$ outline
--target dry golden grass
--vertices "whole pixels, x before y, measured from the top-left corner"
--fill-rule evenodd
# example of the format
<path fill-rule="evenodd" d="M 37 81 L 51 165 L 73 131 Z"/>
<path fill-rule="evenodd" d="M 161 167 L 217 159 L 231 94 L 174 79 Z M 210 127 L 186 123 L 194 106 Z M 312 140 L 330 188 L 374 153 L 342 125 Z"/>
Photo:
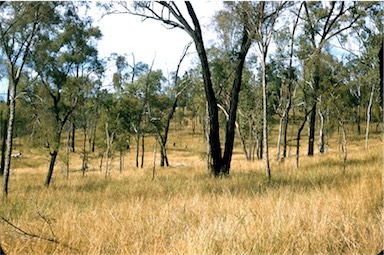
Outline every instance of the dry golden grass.
<path fill-rule="evenodd" d="M 126 154 L 124 173 L 120 174 L 118 168 L 118 158 L 114 159 L 110 178 L 105 179 L 103 172 L 99 172 L 99 162 L 97 158 L 91 160 L 90 169 L 83 178 L 80 171 L 81 159 L 79 154 L 71 154 L 71 175 L 66 179 L 60 158 L 55 170 L 53 185 L 47 189 L 43 184 L 48 165 L 47 152 L 35 149 L 22 153 L 26 155 L 18 161 L 14 160 L 10 184 L 10 196 L 8 201 L 1 203 L 0 214 L 25 231 L 46 237 L 55 237 L 61 244 L 23 235 L 4 222 L 0 222 L 0 243 L 7 254 L 312 254 L 377 254 L 383 247 L 383 199 L 382 174 L 384 162 L 383 143 L 376 137 L 371 139 L 369 151 L 364 151 L 364 144 L 362 140 L 350 141 L 348 147 L 348 165 L 344 176 L 341 171 L 342 156 L 336 146 L 331 147 L 329 153 L 309 158 L 302 156 L 299 171 L 294 168 L 294 157 L 287 158 L 283 164 L 278 164 L 272 160 L 272 182 L 266 182 L 263 161 L 245 162 L 240 148 L 236 147 L 230 177 L 218 179 L 207 176 L 205 172 L 205 162 L 202 156 L 206 147 L 202 136 L 175 135 L 171 137 L 169 152 L 170 163 L 175 166 L 183 162 L 183 166 L 162 169 L 157 167 L 156 178 L 152 182 L 153 141 L 148 140 L 145 169 L 134 169 L 134 150 Z M 270 158 L 274 158 L 274 151 L 272 147 Z"/>

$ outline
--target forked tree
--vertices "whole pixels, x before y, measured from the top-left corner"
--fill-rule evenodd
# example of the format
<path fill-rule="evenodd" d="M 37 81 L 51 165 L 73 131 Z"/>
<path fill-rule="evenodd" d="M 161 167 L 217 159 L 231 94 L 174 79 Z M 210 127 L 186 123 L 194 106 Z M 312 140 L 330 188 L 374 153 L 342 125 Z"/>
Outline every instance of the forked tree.
<path fill-rule="evenodd" d="M 249 29 L 243 24 L 241 26 L 243 27 L 240 40 L 240 47 L 235 57 L 236 59 L 235 76 L 232 87 L 229 112 L 229 117 L 226 123 L 225 136 L 225 142 L 224 155 L 222 151 L 219 133 L 220 129 L 218 112 L 217 99 L 213 87 L 210 68 L 205 47 L 200 23 L 192 5 L 190 2 L 185 2 L 185 7 L 188 13 L 188 17 L 181 12 L 179 5 L 173 2 L 158 1 L 160 2 L 136 2 L 134 8 L 125 3 L 119 3 L 123 9 L 122 11 L 116 10 L 111 13 L 126 13 L 136 15 L 148 19 L 152 19 L 161 22 L 170 28 L 179 28 L 186 32 L 193 40 L 201 63 L 204 85 L 205 94 L 208 106 L 209 124 L 209 134 L 210 152 L 212 159 L 211 167 L 213 175 L 217 176 L 229 174 L 233 148 L 236 116 L 240 88 L 241 88 L 243 68 L 246 56 L 251 45 L 251 40 L 248 33 Z M 243 11 L 242 15 L 247 15 Z"/>

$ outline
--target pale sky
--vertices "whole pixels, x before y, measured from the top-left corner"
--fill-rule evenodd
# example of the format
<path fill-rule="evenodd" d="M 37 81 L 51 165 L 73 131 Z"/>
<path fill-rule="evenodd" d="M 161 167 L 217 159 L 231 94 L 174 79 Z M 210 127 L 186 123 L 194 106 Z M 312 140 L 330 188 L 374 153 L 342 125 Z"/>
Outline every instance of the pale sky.
<path fill-rule="evenodd" d="M 136 63 L 143 62 L 150 65 L 154 59 L 154 69 L 162 69 L 165 77 L 171 72 L 175 71 L 181 55 L 186 45 L 192 40 L 188 34 L 180 29 L 166 29 L 160 22 L 148 19 L 142 22 L 140 17 L 127 14 L 120 14 L 104 16 L 101 20 L 101 10 L 95 7 L 95 1 L 90 12 L 94 19 L 94 25 L 99 27 L 102 31 L 103 37 L 98 43 L 99 56 L 102 58 L 109 57 L 111 53 L 124 54 L 128 54 L 130 58 L 134 52 Z M 216 12 L 222 8 L 222 1 L 192 1 L 192 4 L 201 24 L 204 40 L 207 46 L 209 41 L 215 38 L 213 34 L 208 28 L 212 17 Z M 179 74 L 182 75 L 187 68 L 190 67 L 191 60 L 196 57 L 194 43 L 189 49 L 190 55 L 184 59 Z M 0 93 L 6 93 L 8 84 L 7 79 L 0 80 Z M 110 77 L 115 70 L 110 66 L 105 73 L 106 77 L 105 83 L 110 83 L 111 79 Z M 184 10 L 185 3 L 180 1 L 179 5 L 181 10 Z M 132 61 L 131 57 L 128 61 Z"/>
<path fill-rule="evenodd" d="M 99 53 L 100 57 L 108 57 L 111 53 L 124 54 L 128 54 L 130 63 L 132 64 L 131 54 L 134 53 L 136 63 L 140 61 L 150 65 L 154 59 L 154 69 L 162 69 L 166 77 L 170 72 L 175 71 L 181 55 L 186 45 L 193 40 L 186 32 L 178 28 L 172 29 L 167 29 L 160 22 L 148 19 L 142 22 L 141 17 L 125 14 L 116 14 L 106 16 L 100 20 L 100 15 L 95 14 L 95 25 L 98 25 L 102 31 L 103 37 L 98 43 Z M 222 8 L 222 1 L 194 1 L 192 4 L 201 24 L 203 32 L 203 37 L 206 44 L 214 38 L 212 30 L 208 30 L 213 14 Z M 189 49 L 190 56 L 183 61 L 179 74 L 181 75 L 190 65 L 192 58 L 196 57 L 194 43 Z M 184 3 L 180 2 L 180 9 L 184 10 Z"/>

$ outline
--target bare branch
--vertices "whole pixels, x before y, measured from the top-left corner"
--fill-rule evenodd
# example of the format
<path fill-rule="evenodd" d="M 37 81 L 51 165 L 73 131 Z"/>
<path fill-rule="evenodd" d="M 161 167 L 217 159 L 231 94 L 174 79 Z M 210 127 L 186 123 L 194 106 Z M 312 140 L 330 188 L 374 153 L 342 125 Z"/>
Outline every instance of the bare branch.
<path fill-rule="evenodd" d="M 39 235 L 27 232 L 24 230 L 20 228 L 15 225 L 10 221 L 4 217 L 0 215 L 0 218 L 6 223 L 18 231 L 22 234 L 29 237 L 33 238 L 37 238 L 43 240 L 55 243 L 71 250 L 79 252 L 79 251 L 77 248 L 73 247 L 68 244 L 59 242 L 55 237 L 46 237 Z"/>

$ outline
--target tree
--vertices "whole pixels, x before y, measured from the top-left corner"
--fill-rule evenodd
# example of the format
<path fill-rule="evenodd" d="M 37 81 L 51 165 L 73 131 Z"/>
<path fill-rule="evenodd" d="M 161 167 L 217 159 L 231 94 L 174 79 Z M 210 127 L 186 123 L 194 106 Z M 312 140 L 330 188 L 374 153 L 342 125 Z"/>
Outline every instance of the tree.
<path fill-rule="evenodd" d="M 8 194 L 8 186 L 11 162 L 11 156 L 12 152 L 14 124 L 16 109 L 16 101 L 17 97 L 16 93 L 28 55 L 36 41 L 38 32 L 42 23 L 47 21 L 49 12 L 54 8 L 56 4 L 39 2 L 35 3 L 23 2 L 10 2 L 5 4 L 0 10 L 1 14 L 0 27 L 0 35 L 1 51 L 5 56 L 7 63 L 9 85 L 8 89 L 7 104 L 9 107 L 7 130 L 4 125 L 4 131 L 7 135 L 3 135 L 3 153 L 0 173 L 4 173 L 3 192 L 3 197 L 6 198 Z"/>
<path fill-rule="evenodd" d="M 161 159 L 160 166 L 165 166 L 163 165 L 169 166 L 168 158 L 167 155 L 166 146 L 168 138 L 168 134 L 170 126 L 170 123 L 176 110 L 180 96 L 183 93 L 187 86 L 187 81 L 179 82 L 179 75 L 178 77 L 180 67 L 182 62 L 186 55 L 191 44 L 188 44 L 184 49 L 179 61 L 178 65 L 174 74 L 173 83 L 173 88 L 169 99 L 163 98 L 167 101 L 172 100 L 168 103 L 170 103 L 170 107 L 164 107 L 164 100 L 160 100 L 160 104 L 161 108 L 167 108 L 160 112 L 168 111 L 168 115 L 167 113 L 164 121 L 161 113 L 159 117 L 150 117 L 151 121 L 154 125 L 157 133 L 159 137 L 158 141 L 161 147 L 160 156 L 161 154 Z M 160 132 L 163 131 L 163 133 Z"/>
<path fill-rule="evenodd" d="M 43 100 L 41 104 L 41 113 L 48 125 L 48 145 L 51 158 L 45 185 L 48 187 L 50 184 L 61 141 L 61 135 L 64 127 L 75 108 L 82 90 L 92 77 L 85 74 L 91 72 L 80 73 L 81 70 L 94 70 L 97 57 L 97 51 L 94 45 L 94 41 L 101 37 L 99 29 L 92 27 L 92 20 L 89 18 L 82 19 L 77 13 L 79 7 L 72 3 L 66 3 L 60 11 L 60 18 L 58 22 L 51 25 L 50 31 L 46 30 L 39 35 L 40 42 L 31 57 L 34 69 L 37 73 L 40 82 L 36 90 L 41 93 Z"/>
<path fill-rule="evenodd" d="M 257 45 L 258 50 L 261 69 L 262 86 L 263 96 L 263 125 L 264 153 L 264 157 L 266 173 L 267 178 L 271 179 L 269 159 L 268 140 L 268 126 L 267 97 L 267 87 L 266 70 L 268 51 L 270 44 L 271 43 L 275 25 L 280 12 L 281 12 L 286 3 L 287 2 L 261 2 L 253 5 L 250 5 L 248 10 L 250 19 L 252 26 L 250 26 L 253 30 L 252 37 L 253 35 Z"/>
<path fill-rule="evenodd" d="M 180 10 L 178 6 L 175 2 L 166 2 L 162 1 L 158 2 L 139 2 L 135 3 L 135 10 L 132 11 L 126 3 L 120 4 L 124 8 L 123 12 L 147 18 L 156 20 L 163 23 L 170 28 L 178 28 L 184 30 L 193 40 L 201 63 L 203 76 L 205 94 L 208 106 L 209 120 L 209 139 L 212 161 L 212 172 L 216 177 L 225 174 L 229 174 L 231 159 L 232 157 L 234 134 L 239 92 L 241 87 L 242 76 L 242 72 L 246 56 L 251 44 L 247 28 L 243 26 L 240 46 L 236 56 L 236 61 L 235 76 L 232 87 L 229 113 L 229 117 L 226 125 L 224 154 L 222 156 L 220 137 L 219 131 L 220 131 L 218 112 L 217 99 L 213 87 L 210 68 L 202 34 L 200 23 L 190 2 L 185 2 L 185 6 L 192 23 L 187 20 Z"/>
<path fill-rule="evenodd" d="M 311 72 L 312 76 L 311 84 L 313 88 L 311 98 L 312 111 L 310 116 L 309 131 L 308 156 L 312 156 L 314 153 L 314 145 L 315 127 L 318 101 L 321 91 L 320 87 L 322 80 L 322 75 L 320 70 L 320 66 L 322 59 L 323 50 L 330 41 L 338 35 L 343 33 L 357 24 L 357 22 L 362 16 L 364 12 L 362 6 L 355 2 L 351 3 L 343 2 L 331 2 L 327 3 L 315 2 L 304 2 L 304 17 L 299 16 L 305 21 L 304 26 L 305 38 L 303 38 L 306 44 L 305 46 L 307 51 L 305 58 L 309 57 L 309 61 L 313 63 Z"/>

